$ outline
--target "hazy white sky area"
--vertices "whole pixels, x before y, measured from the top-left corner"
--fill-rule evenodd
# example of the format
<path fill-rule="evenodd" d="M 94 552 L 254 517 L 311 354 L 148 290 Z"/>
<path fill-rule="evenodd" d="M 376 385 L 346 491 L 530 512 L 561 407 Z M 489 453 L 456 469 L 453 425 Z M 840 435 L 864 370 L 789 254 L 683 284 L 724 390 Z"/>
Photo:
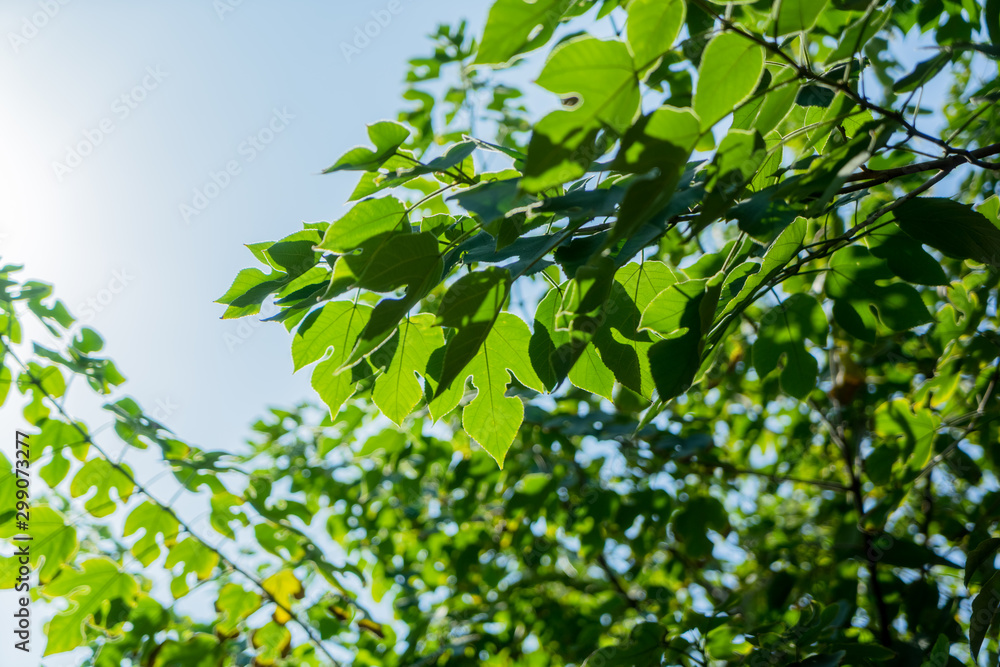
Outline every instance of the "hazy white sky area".
<path fill-rule="evenodd" d="M 398 0 L 261 2 L 252 0 L 186 0 L 168 3 L 85 2 L 81 0 L 4 0 L 0 10 L 0 194 L 0 262 L 25 264 L 23 276 L 50 282 L 75 315 L 105 336 L 107 352 L 130 381 L 122 388 L 183 438 L 207 449 L 233 449 L 246 438 L 247 428 L 269 405 L 287 405 L 311 396 L 308 369 L 293 376 L 288 335 L 280 324 L 251 325 L 219 320 L 224 308 L 212 302 L 225 291 L 238 271 L 256 262 L 242 244 L 277 239 L 296 230 L 302 221 L 336 220 L 355 183 L 351 175 L 318 175 L 348 148 L 366 141 L 365 124 L 398 113 L 407 59 L 431 52 L 428 36 L 438 23 L 467 18 L 478 31 L 490 4 L 485 0 Z M 14 395 L 0 413 L 3 451 L 12 459 L 14 429 L 23 426 L 20 397 Z M 96 425 L 105 422 L 90 391 L 79 385 L 71 390 L 70 411 Z M 4 665 L 36 665 L 44 644 L 40 617 L 34 620 L 33 654 L 27 662 L 3 645 Z M 355 37 L 377 17 L 384 20 L 367 43 Z M 80 664 L 79 652 L 45 662 L 52 666 Z M 7 619 L 12 592 L 0 593 L 0 614 Z M 228 169 L 236 175 L 218 177 L 214 188 L 212 174 Z"/>
<path fill-rule="evenodd" d="M 190 0 L 170 4 L 50 1 L 55 10 L 47 21 L 37 21 L 46 1 L 7 0 L 0 9 L 0 80 L 5 100 L 0 110 L 0 252 L 3 261 L 25 264 L 24 275 L 50 282 L 77 317 L 104 335 L 108 352 L 129 379 L 126 390 L 150 410 L 161 404 L 174 430 L 210 449 L 234 447 L 266 403 L 287 403 L 309 394 L 307 370 L 293 377 L 286 331 L 277 323 L 252 327 L 219 319 L 224 307 L 214 304 L 238 271 L 256 262 L 242 244 L 277 239 L 296 230 L 301 221 L 336 220 L 355 182 L 351 175 L 318 175 L 348 148 L 366 140 L 365 124 L 397 114 L 407 58 L 429 52 L 428 34 L 437 23 L 465 16 L 481 26 L 488 2 L 398 0 L 398 13 L 360 53 L 344 54 L 343 43 L 353 44 L 356 30 L 389 5 L 389 1 L 264 3 L 247 0 Z M 24 21 L 44 25 L 33 31 Z"/>

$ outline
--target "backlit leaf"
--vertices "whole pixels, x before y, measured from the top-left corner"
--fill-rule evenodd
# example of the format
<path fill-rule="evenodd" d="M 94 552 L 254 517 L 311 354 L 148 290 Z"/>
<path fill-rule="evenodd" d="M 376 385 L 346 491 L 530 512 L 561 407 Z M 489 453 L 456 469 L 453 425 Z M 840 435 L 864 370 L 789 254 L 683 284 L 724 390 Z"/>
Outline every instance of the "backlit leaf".
<path fill-rule="evenodd" d="M 699 78 L 694 97 L 694 110 L 698 115 L 703 129 L 710 128 L 734 110 L 736 106 L 748 98 L 755 89 L 763 71 L 764 61 L 764 52 L 762 47 L 736 33 L 724 32 L 713 39 L 705 49 L 699 69 Z"/>

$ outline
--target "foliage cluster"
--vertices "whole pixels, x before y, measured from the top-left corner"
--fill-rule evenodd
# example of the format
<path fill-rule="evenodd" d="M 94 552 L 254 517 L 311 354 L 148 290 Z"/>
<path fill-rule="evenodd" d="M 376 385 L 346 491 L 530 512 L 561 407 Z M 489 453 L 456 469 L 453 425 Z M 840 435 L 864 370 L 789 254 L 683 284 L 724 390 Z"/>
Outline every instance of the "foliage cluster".
<path fill-rule="evenodd" d="M 267 302 L 289 332 L 295 370 L 308 368 L 324 408 L 276 409 L 256 425 L 248 454 L 222 456 L 179 441 L 128 398 L 108 404 L 118 436 L 132 447 L 158 447 L 183 490 L 210 494 L 212 545 L 96 445 L 88 429 L 61 409 L 67 376 L 82 375 L 101 394 L 122 381 L 93 331 L 79 329 L 42 284 L 16 282 L 5 267 L 3 382 L 24 392 L 53 506 L 34 510 L 51 537 L 37 542 L 43 596 L 73 601 L 49 626 L 49 653 L 91 645 L 94 665 L 326 664 L 340 659 L 363 665 L 925 665 L 996 664 L 1000 486 L 998 285 L 1000 226 L 997 186 L 1000 2 L 883 0 L 495 0 L 481 38 L 470 39 L 463 24 L 439 29 L 432 56 L 411 60 L 403 113 L 368 127 L 369 144 L 342 155 L 326 172 L 360 174 L 345 214 L 333 222 L 308 223 L 278 241 L 250 244 L 259 266 L 242 270 L 222 298 L 226 318 L 256 316 Z M 152 592 L 152 567 L 170 570 L 172 596 L 211 595 L 218 618 L 189 619 Z M 22 303 L 65 344 L 21 358 L 17 306 Z M 559 107 L 535 121 L 516 82 L 526 68 Z M 84 497 L 89 521 L 68 520 L 65 496 Z M 98 519 L 127 512 L 120 535 Z M 382 598 L 392 601 L 394 621 L 377 623 Z M 250 543 L 254 568 L 232 554 Z"/>

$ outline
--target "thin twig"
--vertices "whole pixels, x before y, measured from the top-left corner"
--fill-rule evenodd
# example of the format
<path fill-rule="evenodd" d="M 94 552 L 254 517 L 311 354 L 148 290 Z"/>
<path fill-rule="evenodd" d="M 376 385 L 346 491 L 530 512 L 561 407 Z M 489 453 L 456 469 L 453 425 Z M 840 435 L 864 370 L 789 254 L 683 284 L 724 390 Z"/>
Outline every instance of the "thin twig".
<path fill-rule="evenodd" d="M 294 612 L 276 598 L 264 587 L 263 582 L 252 575 L 202 538 L 178 515 L 172 507 L 164 505 L 158 500 L 138 481 L 127 467 L 112 460 L 106 451 L 91 438 L 75 419 L 70 417 L 62 405 L 44 389 L 41 382 L 6 343 L 0 338 L 0 345 L 12 357 L 40 393 L 54 406 L 61 416 L 77 430 L 83 439 L 98 452 L 110 466 L 124 476 L 135 488 L 140 493 L 174 519 L 181 529 L 216 555 L 221 563 L 244 577 L 251 582 L 263 593 L 265 598 L 272 602 L 302 628 L 313 644 L 330 660 L 332 665 L 339 667 L 340 663 L 332 655 L 324 645 L 311 626 L 300 620 Z"/>

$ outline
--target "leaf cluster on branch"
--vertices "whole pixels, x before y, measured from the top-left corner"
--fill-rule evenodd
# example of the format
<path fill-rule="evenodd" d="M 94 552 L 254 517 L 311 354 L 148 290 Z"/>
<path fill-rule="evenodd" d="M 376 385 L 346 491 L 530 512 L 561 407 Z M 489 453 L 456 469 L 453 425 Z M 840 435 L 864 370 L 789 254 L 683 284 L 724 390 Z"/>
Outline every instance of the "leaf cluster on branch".
<path fill-rule="evenodd" d="M 31 398 L 24 415 L 36 427 L 53 500 L 42 595 L 74 602 L 50 627 L 50 652 L 92 644 L 95 664 L 288 664 L 435 665 L 921 665 L 996 664 L 1000 487 L 1000 380 L 999 53 L 1000 2 L 964 0 L 496 0 L 478 40 L 463 23 L 437 30 L 432 55 L 411 59 L 402 113 L 368 126 L 368 143 L 341 155 L 325 173 L 359 176 L 343 215 L 249 247 L 259 266 L 242 270 L 222 298 L 226 318 L 258 316 L 266 306 L 290 334 L 293 367 L 309 371 L 322 408 L 271 409 L 242 454 L 207 453 L 176 439 L 128 398 L 108 404 L 116 436 L 132 447 L 159 446 L 182 491 L 210 491 L 209 538 L 153 494 L 61 408 L 66 376 L 84 375 L 99 394 L 122 382 L 93 331 L 23 356 L 15 306 L 21 302 L 54 333 L 66 333 L 73 320 L 42 285 L 5 278 L 3 376 Z M 169 569 L 177 599 L 201 584 L 215 602 L 216 618 L 188 618 L 150 592 L 153 567 Z M 529 79 L 546 92 L 553 110 L 537 118 L 520 86 Z M 87 521 L 67 521 L 68 497 L 83 498 Z M 116 511 L 128 515 L 119 534 L 101 521 Z M 392 619 L 364 603 L 391 600 Z"/>

